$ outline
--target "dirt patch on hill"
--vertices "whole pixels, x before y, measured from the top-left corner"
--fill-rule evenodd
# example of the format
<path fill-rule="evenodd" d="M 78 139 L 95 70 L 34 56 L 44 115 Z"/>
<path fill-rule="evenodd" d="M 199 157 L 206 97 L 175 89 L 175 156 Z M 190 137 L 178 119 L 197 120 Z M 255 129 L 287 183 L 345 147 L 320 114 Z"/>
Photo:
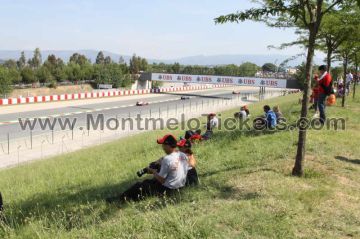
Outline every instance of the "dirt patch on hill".
<path fill-rule="evenodd" d="M 12 98 L 34 96 L 57 95 L 62 94 L 80 93 L 85 92 L 90 92 L 94 89 L 88 84 L 84 84 L 80 85 L 63 86 L 59 86 L 56 88 L 57 89 L 44 87 L 40 88 L 19 89 L 14 89 L 10 96 Z"/>

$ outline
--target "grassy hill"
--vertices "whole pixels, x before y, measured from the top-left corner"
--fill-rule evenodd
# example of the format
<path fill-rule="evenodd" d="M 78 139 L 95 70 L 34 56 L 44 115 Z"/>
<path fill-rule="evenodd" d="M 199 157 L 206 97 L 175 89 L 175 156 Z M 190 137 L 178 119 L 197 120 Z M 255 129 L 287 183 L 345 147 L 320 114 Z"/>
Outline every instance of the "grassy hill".
<path fill-rule="evenodd" d="M 120 207 L 106 204 L 103 199 L 111 194 L 121 191 L 138 180 L 135 172 L 163 154 L 155 139 L 164 133 L 159 131 L 146 133 L 88 149 L 10 169 L 0 171 L 0 188 L 6 202 L 5 223 L 1 224 L 0 237 L 5 238 L 360 238 L 360 146 L 360 98 L 349 100 L 345 110 L 339 106 L 328 108 L 328 114 L 333 117 L 345 117 L 347 124 L 346 131 L 322 130 L 310 130 L 308 136 L 305 177 L 299 178 L 290 175 L 294 160 L 297 138 L 297 131 L 285 131 L 272 133 L 229 131 L 216 132 L 213 140 L 195 146 L 194 151 L 197 158 L 201 184 L 199 187 L 184 190 L 173 198 L 158 199 L 154 198 L 135 204 L 131 203 Z M 298 95 L 290 95 L 255 104 L 250 107 L 252 115 L 259 115 L 263 104 L 279 104 L 289 121 L 295 121 L 299 113 Z M 230 111 L 222 114 L 222 118 L 232 115 Z"/>

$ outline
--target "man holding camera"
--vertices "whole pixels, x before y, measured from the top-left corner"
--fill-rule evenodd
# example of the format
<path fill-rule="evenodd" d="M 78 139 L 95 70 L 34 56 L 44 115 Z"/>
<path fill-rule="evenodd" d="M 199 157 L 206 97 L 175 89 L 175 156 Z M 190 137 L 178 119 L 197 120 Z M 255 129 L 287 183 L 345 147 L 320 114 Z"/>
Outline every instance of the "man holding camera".
<path fill-rule="evenodd" d="M 187 174 L 189 167 L 187 157 L 185 154 L 176 150 L 177 144 L 176 138 L 172 135 L 169 134 L 157 140 L 157 143 L 162 145 L 162 147 L 166 155 L 160 160 L 157 162 L 161 165 L 159 173 L 157 169 L 151 167 L 147 167 L 145 171 L 149 174 L 152 174 L 154 177 L 135 184 L 130 188 L 117 197 L 107 198 L 106 200 L 109 204 L 116 201 L 120 201 L 120 202 L 128 200 L 138 201 L 146 198 L 146 197 L 155 195 L 157 196 L 167 194 L 171 194 L 175 190 L 179 189 L 185 186 Z"/>

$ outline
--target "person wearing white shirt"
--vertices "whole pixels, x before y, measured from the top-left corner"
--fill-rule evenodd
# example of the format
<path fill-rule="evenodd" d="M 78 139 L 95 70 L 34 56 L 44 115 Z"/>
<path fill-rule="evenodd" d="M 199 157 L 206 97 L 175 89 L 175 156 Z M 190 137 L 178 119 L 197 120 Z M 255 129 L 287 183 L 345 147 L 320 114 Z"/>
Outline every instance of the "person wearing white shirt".
<path fill-rule="evenodd" d="M 215 128 L 217 128 L 219 123 L 218 118 L 217 118 L 215 113 L 210 113 L 208 116 L 207 130 L 211 130 L 211 131 Z"/>
<path fill-rule="evenodd" d="M 350 71 L 346 76 L 346 92 L 348 96 L 350 92 L 350 87 L 351 83 L 353 80 L 353 75 Z"/>

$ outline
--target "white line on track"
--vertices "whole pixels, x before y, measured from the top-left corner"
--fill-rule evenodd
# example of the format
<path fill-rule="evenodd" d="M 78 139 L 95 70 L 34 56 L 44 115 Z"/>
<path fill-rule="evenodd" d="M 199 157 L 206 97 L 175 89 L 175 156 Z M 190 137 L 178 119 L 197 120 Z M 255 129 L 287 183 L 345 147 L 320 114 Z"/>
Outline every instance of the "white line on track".
<path fill-rule="evenodd" d="M 102 108 L 90 110 L 74 112 L 71 113 L 57 114 L 52 115 L 48 116 L 44 116 L 36 117 L 36 119 L 37 119 L 58 118 L 58 117 L 75 115 L 79 114 L 97 112 L 107 110 L 123 108 L 126 108 L 136 106 L 135 104 L 130 104 L 128 105 L 118 106 Z M 151 104 L 163 103 L 165 102 L 176 101 L 179 99 L 166 99 L 168 100 L 153 101 L 148 103 Z M 0 122 L 0 125 L 6 125 L 20 122 L 17 120 L 13 120 L 11 121 Z M 33 121 L 35 120 L 35 118 L 29 118 L 26 120 Z"/>

